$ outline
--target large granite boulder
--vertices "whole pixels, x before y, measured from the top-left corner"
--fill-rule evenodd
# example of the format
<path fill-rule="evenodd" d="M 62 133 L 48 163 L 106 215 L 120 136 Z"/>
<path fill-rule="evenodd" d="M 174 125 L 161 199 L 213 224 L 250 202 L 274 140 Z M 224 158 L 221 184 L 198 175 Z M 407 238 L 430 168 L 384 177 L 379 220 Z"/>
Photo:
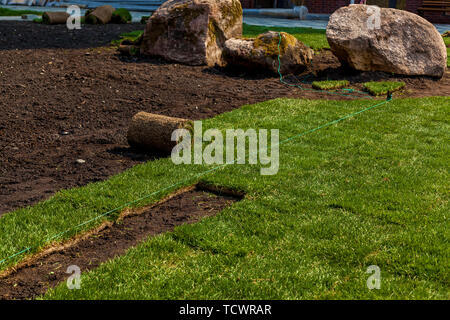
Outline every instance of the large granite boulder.
<path fill-rule="evenodd" d="M 308 47 L 291 35 L 283 32 L 279 33 L 274 31 L 270 31 L 260 35 L 254 39 L 230 39 L 225 42 L 224 55 L 225 60 L 229 66 L 239 66 L 248 69 L 269 71 L 276 74 L 280 65 L 280 72 L 283 74 L 296 73 L 305 70 L 311 60 L 314 52 Z M 279 55 L 280 63 L 278 60 Z"/>
<path fill-rule="evenodd" d="M 242 8 L 239 0 L 169 0 L 159 7 L 155 13 L 148 20 L 144 34 L 141 50 L 142 54 L 162 57 L 169 60 L 192 65 L 223 65 L 222 52 L 223 46 L 226 40 L 233 37 L 242 36 Z"/>
<path fill-rule="evenodd" d="M 445 72 L 447 60 L 446 48 L 442 38 L 437 30 L 430 22 L 415 14 L 405 11 L 387 8 L 375 8 L 363 5 L 352 5 L 338 9 L 331 15 L 326 33 L 328 41 L 333 52 L 341 62 L 357 70 L 364 71 L 383 71 L 397 74 L 442 77 Z"/>

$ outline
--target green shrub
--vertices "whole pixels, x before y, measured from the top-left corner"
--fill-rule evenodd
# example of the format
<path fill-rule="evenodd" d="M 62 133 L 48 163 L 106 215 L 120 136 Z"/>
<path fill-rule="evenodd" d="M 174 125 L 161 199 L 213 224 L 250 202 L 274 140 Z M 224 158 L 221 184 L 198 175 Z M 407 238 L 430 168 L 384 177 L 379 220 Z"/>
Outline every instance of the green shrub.
<path fill-rule="evenodd" d="M 381 95 L 387 94 L 388 92 L 392 92 L 397 91 L 405 87 L 405 82 L 387 81 L 381 82 L 370 82 L 364 83 L 364 88 L 371 94 L 376 96 Z"/>
<path fill-rule="evenodd" d="M 315 81 L 312 83 L 312 87 L 315 89 L 322 90 L 330 90 L 337 89 L 345 87 L 349 85 L 349 81 L 347 80 L 329 80 L 325 81 Z"/>
<path fill-rule="evenodd" d="M 118 8 L 120 9 L 117 9 L 113 12 L 111 21 L 112 23 L 125 24 L 131 21 L 132 19 L 132 17 L 130 13 L 127 9 L 122 8 Z"/>
<path fill-rule="evenodd" d="M 148 20 L 150 17 L 151 16 L 142 16 L 140 22 L 142 24 L 146 24 Z"/>

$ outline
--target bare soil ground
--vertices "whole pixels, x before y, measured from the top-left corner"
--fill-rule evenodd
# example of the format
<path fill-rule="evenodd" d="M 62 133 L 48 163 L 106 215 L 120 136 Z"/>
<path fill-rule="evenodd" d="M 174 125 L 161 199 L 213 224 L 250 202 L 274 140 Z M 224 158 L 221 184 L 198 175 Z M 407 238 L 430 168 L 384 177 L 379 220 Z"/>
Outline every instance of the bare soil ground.
<path fill-rule="evenodd" d="M 83 30 L 69 31 L 63 26 L 50 26 L 24 22 L 0 22 L 0 214 L 29 205 L 49 197 L 57 191 L 105 179 L 137 164 L 161 155 L 136 153 L 127 146 L 126 137 L 128 122 L 136 112 L 143 111 L 192 119 L 205 119 L 244 105 L 281 97 L 320 99 L 351 99 L 344 96 L 330 95 L 320 92 L 306 91 L 280 84 L 278 77 L 259 74 L 248 75 L 239 70 L 232 71 L 205 67 L 194 67 L 165 62 L 158 59 L 121 57 L 109 43 L 122 33 L 142 29 L 142 25 L 137 24 L 125 25 L 83 26 Z M 342 68 L 330 51 L 325 51 L 314 58 L 315 76 L 308 77 L 304 87 L 309 89 L 311 80 L 336 79 L 348 78 L 354 88 L 361 89 L 363 82 L 371 80 L 399 80 L 407 82 L 407 90 L 396 97 L 450 96 L 450 76 L 448 72 L 442 80 L 412 77 L 398 77 L 383 73 L 370 73 L 350 72 Z M 287 81 L 299 83 L 299 77 L 286 77 Z M 86 163 L 78 164 L 77 159 L 83 159 Z"/>

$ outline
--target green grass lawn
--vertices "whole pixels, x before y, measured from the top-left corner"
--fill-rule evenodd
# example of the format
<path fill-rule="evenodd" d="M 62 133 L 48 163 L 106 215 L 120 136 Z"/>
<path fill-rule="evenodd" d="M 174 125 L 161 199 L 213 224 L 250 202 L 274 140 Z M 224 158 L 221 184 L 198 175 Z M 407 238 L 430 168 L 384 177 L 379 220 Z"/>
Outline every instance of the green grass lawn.
<path fill-rule="evenodd" d="M 444 40 L 445 45 L 446 43 L 446 46 L 449 46 L 450 44 L 450 37 L 445 37 L 443 38 Z"/>
<path fill-rule="evenodd" d="M 14 10 L 6 8 L 0 7 L 0 16 L 21 16 L 26 14 L 41 15 L 44 13 L 42 12 L 31 10 Z"/>
<path fill-rule="evenodd" d="M 392 81 L 371 81 L 373 82 L 368 82 L 364 83 L 364 88 L 371 94 L 376 96 L 388 94 L 386 93 L 390 92 L 394 92 L 402 89 L 406 86 L 404 82 Z"/>
<path fill-rule="evenodd" d="M 0 218 L 0 257 L 6 257 L 26 247 L 45 244 L 51 236 L 123 204 L 180 181 L 186 181 L 176 187 L 200 180 L 246 191 L 247 197 L 221 213 L 197 224 L 178 227 L 175 231 L 152 238 L 119 257 L 84 275 L 82 279 L 82 290 L 68 291 L 64 284 L 46 294 L 45 299 L 96 299 L 100 298 L 153 299 L 243 299 L 409 298 L 448 299 L 449 272 L 448 267 L 449 245 L 448 203 L 449 173 L 448 167 L 449 98 L 398 99 L 339 123 L 280 145 L 280 170 L 276 176 L 261 176 L 257 165 L 233 165 L 209 175 L 185 180 L 211 167 L 196 165 L 173 165 L 169 159 L 161 159 L 137 166 L 104 182 L 91 184 L 84 187 L 60 192 L 50 199 L 30 208 L 21 209 Z M 282 140 L 376 103 L 368 100 L 344 101 L 278 99 L 241 108 L 203 122 L 205 128 L 278 128 Z M 381 290 L 368 290 L 366 268 L 377 264 L 381 269 Z M 175 188 L 170 188 L 154 197 L 141 201 L 139 205 L 155 201 Z M 16 257 L 3 265 L 2 269 L 20 259 Z M 100 220 L 84 226 L 84 230 L 99 224 Z M 61 237 L 66 239 L 74 233 L 68 232 Z"/>
<path fill-rule="evenodd" d="M 320 90 L 332 90 L 341 88 L 345 87 L 349 85 L 349 81 L 347 80 L 328 80 L 324 81 L 313 81 L 311 86 L 315 89 Z"/>
<path fill-rule="evenodd" d="M 446 43 L 447 49 L 447 67 L 449 67 L 450 69 L 450 37 L 445 37 L 443 38 L 444 40 L 445 45 Z"/>

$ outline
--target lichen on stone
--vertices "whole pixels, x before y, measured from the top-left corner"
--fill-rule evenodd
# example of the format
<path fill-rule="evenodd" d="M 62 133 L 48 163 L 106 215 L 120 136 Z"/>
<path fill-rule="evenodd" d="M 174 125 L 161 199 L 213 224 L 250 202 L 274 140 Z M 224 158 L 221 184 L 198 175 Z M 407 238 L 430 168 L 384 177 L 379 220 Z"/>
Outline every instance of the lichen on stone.
<path fill-rule="evenodd" d="M 241 18 L 243 13 L 242 7 L 239 1 L 235 0 L 233 0 L 231 6 L 230 6 L 226 3 L 222 4 L 219 9 L 222 17 L 228 19 L 229 23 L 229 26 L 233 26 L 237 21 L 237 20 Z"/>
<path fill-rule="evenodd" d="M 186 30 L 189 30 L 191 22 L 198 18 L 200 16 L 205 13 L 206 9 L 205 7 L 201 6 L 195 8 L 191 7 L 190 9 L 187 3 L 182 10 L 182 16 Z"/>
<path fill-rule="evenodd" d="M 217 27 L 215 21 L 211 20 L 210 20 L 208 24 L 208 28 L 209 40 L 211 43 L 216 41 L 217 37 Z"/>
<path fill-rule="evenodd" d="M 208 24 L 208 28 L 209 42 L 212 43 L 217 41 L 218 38 L 221 43 L 224 43 L 226 39 L 224 34 L 220 27 L 219 28 L 218 22 L 212 19 L 211 18 Z"/>

